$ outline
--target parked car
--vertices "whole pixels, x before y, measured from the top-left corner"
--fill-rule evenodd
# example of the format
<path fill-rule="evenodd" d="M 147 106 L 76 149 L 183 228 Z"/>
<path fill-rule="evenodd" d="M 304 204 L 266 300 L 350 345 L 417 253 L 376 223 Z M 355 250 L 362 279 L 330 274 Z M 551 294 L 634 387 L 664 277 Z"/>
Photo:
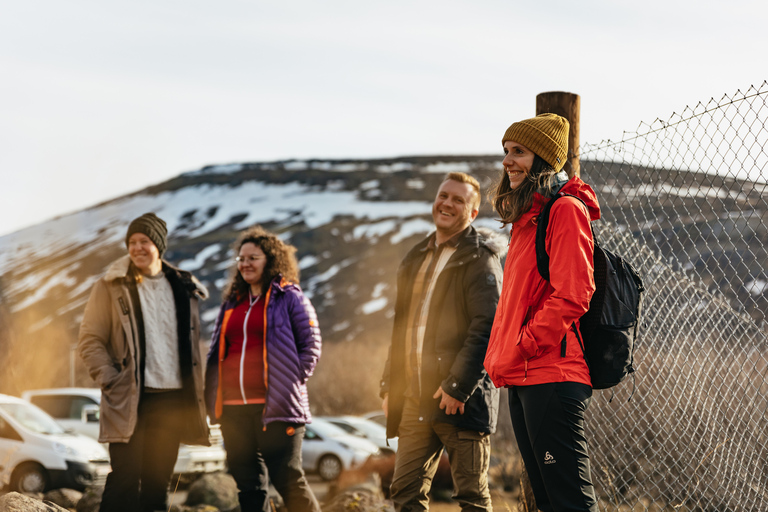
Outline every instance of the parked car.
<path fill-rule="evenodd" d="M 382 410 L 377 410 L 362 415 L 361 417 L 372 421 L 381 425 L 386 428 L 386 416 Z"/>
<path fill-rule="evenodd" d="M 339 427 L 348 433 L 368 440 L 377 445 L 382 455 L 387 456 L 394 455 L 397 449 L 397 438 L 386 440 L 386 428 L 374 421 L 362 417 L 347 415 L 345 416 L 321 417 L 325 420 Z"/>
<path fill-rule="evenodd" d="M 96 388 L 56 388 L 25 391 L 21 397 L 51 414 L 63 427 L 98 440 L 99 430 L 99 405 L 101 398 L 101 390 Z M 200 474 L 225 470 L 226 456 L 220 426 L 210 426 L 210 447 L 181 444 L 173 474 L 191 478 Z"/>
<path fill-rule="evenodd" d="M 320 418 L 313 418 L 312 423 L 307 424 L 302 445 L 303 468 L 308 473 L 316 473 L 324 480 L 328 481 L 335 480 L 343 471 L 362 465 L 369 457 L 379 455 L 379 450 L 376 445 L 365 439 L 351 435 L 331 423 Z"/>
<path fill-rule="evenodd" d="M 67 432 L 50 416 L 39 408 L 22 399 L 6 395 L 0 395 L 0 474 L 3 486 L 19 492 L 44 492 L 49 489 L 64 487 L 82 490 L 88 485 L 103 484 L 111 469 L 107 451 L 100 444 L 89 437 Z"/>

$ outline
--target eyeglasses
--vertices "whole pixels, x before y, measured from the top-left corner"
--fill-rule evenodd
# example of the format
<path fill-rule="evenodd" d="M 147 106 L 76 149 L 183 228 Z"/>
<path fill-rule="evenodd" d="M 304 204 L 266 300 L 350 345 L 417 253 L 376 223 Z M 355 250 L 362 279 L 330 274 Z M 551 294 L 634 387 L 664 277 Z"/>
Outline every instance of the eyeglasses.
<path fill-rule="evenodd" d="M 236 263 L 243 263 L 247 262 L 252 263 L 259 260 L 260 258 L 259 256 L 255 255 L 251 255 L 243 257 L 239 256 L 234 259 Z"/>

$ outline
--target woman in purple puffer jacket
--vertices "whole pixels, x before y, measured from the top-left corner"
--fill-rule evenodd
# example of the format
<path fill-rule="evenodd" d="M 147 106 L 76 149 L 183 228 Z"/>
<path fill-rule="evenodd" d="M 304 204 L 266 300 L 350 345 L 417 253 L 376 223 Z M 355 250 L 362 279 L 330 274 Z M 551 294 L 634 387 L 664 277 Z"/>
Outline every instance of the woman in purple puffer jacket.
<path fill-rule="evenodd" d="M 306 423 L 311 422 L 306 385 L 306 381 L 312 374 L 321 352 L 321 337 L 314 308 L 298 286 L 298 266 L 295 256 L 296 249 L 280 240 L 277 236 L 257 226 L 242 233 L 235 244 L 237 266 L 224 292 L 224 301 L 216 322 L 206 368 L 206 401 L 211 421 L 221 423 L 229 470 L 238 485 L 240 507 L 243 512 L 269 511 L 268 486 L 270 480 L 282 497 L 289 511 L 319 511 L 320 507 L 304 476 L 301 458 L 301 446 Z"/>

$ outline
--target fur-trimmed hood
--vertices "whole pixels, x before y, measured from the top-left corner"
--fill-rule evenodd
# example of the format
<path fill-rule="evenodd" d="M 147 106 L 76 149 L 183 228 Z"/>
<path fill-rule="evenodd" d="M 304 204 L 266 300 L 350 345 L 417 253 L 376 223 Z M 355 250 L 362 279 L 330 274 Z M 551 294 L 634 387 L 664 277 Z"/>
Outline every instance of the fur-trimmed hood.
<path fill-rule="evenodd" d="M 191 294 L 197 295 L 200 299 L 204 300 L 209 297 L 209 293 L 206 287 L 195 278 L 191 273 L 177 268 L 166 261 L 162 260 L 164 271 L 168 271 L 175 272 L 187 287 Z M 124 279 L 127 277 L 131 262 L 129 255 L 125 255 L 115 261 L 109 266 L 103 279 L 108 283 L 117 279 Z"/>
<path fill-rule="evenodd" d="M 486 227 L 477 227 L 477 233 L 483 237 L 483 245 L 489 249 L 493 253 L 499 255 L 500 259 L 506 255 L 508 248 L 508 244 L 506 238 L 503 234 Z"/>

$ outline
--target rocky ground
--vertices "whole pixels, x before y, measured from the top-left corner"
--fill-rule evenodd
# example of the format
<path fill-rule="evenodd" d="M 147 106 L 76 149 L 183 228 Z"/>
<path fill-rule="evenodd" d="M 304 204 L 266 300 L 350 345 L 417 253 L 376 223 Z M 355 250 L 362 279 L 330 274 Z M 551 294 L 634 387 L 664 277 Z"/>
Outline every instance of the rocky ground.
<path fill-rule="evenodd" d="M 219 473 L 204 476 L 184 489 L 169 492 L 169 511 L 174 512 L 238 512 L 237 494 L 234 482 L 229 475 Z M 329 484 L 314 477 L 309 477 L 310 484 L 323 505 L 323 512 L 369 511 L 390 512 L 394 510 L 390 501 L 385 498 L 381 490 L 380 480 L 375 477 L 360 481 L 348 480 L 349 486 L 342 490 L 338 490 L 338 484 Z M 97 512 L 100 501 L 101 489 L 90 489 L 83 493 L 69 489 L 59 489 L 36 495 L 24 495 L 14 492 L 0 496 L 0 512 Z M 434 497 L 429 509 L 438 512 L 452 512 L 461 510 L 457 503 L 450 501 L 450 492 L 442 489 Z M 517 509 L 517 502 L 510 493 L 494 492 L 494 509 L 504 511 Z M 279 497 L 275 495 L 275 509 L 280 510 L 281 503 Z"/>

